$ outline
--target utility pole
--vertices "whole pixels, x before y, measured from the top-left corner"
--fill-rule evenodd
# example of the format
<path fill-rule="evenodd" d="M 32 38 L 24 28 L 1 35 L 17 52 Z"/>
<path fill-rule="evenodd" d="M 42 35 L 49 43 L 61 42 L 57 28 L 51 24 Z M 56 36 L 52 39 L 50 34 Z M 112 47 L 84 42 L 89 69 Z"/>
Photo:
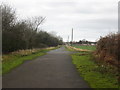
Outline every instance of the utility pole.
<path fill-rule="evenodd" d="M 72 27 L 72 31 L 71 40 L 71 47 L 73 43 L 73 29 Z"/>

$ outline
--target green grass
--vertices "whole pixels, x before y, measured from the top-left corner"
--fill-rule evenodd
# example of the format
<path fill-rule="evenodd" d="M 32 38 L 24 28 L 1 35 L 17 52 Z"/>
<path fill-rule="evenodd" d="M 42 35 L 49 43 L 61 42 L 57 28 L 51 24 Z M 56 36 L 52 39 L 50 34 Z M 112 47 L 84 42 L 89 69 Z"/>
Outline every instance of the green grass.
<path fill-rule="evenodd" d="M 83 49 L 92 50 L 92 51 L 96 50 L 96 46 L 92 46 L 84 45 L 86 46 L 81 45 L 83 46 L 74 45 L 72 46 L 78 48 Z"/>
<path fill-rule="evenodd" d="M 50 51 L 47 49 L 41 49 L 43 50 L 39 50 L 38 52 L 25 56 L 18 55 L 14 55 L 10 54 L 5 56 L 9 57 L 5 60 L 3 60 L 2 65 L 2 73 L 3 75 L 9 72 L 13 69 L 19 66 L 25 62 L 23 61 L 32 60 L 40 56 L 45 55 L 47 51 Z M 55 49 L 59 48 L 57 47 L 55 48 L 53 49 Z M 52 50 L 51 48 L 50 50 Z"/>
<path fill-rule="evenodd" d="M 80 76 L 81 76 L 83 77 L 85 81 L 87 81 L 91 88 L 118 88 L 118 84 L 116 76 L 116 74 L 112 72 L 110 72 L 110 68 L 109 67 L 107 68 L 103 67 L 105 66 L 99 65 L 93 61 L 93 58 L 91 53 L 89 52 L 90 53 L 86 52 L 79 52 L 81 53 L 77 53 L 72 55 L 73 63 L 73 65 L 74 63 L 77 69 L 80 74 Z"/>

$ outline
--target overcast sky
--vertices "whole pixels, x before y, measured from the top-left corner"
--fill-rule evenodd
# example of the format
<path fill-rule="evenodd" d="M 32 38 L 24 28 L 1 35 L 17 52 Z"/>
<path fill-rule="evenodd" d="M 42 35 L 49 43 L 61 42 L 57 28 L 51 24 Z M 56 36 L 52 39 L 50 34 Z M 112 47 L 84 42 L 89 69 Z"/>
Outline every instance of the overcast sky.
<path fill-rule="evenodd" d="M 84 39 L 86 39 L 92 41 L 98 40 L 100 36 L 104 36 L 111 32 L 117 32 L 117 28 L 118 10 L 118 0 L 1 0 L 0 2 L 3 2 L 8 4 L 15 8 L 17 12 L 17 16 L 22 19 L 24 19 L 28 17 L 41 16 L 46 17 L 46 19 L 45 23 L 40 27 L 44 30 L 48 32 L 55 32 L 62 37 L 64 41 L 66 41 L 68 40 L 68 36 L 69 36 L 71 40 L 71 30 L 73 27 L 74 31 L 74 41 L 78 41 Z"/>

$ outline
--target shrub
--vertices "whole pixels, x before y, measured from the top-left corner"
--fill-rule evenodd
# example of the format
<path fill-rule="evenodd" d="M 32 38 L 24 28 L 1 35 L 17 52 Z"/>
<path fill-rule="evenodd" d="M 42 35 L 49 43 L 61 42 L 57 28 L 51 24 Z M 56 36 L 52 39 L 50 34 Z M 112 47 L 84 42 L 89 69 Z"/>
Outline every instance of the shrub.
<path fill-rule="evenodd" d="M 104 37 L 101 37 L 97 44 L 97 48 L 96 53 L 100 61 L 101 60 L 102 60 L 108 63 L 113 65 L 118 66 L 120 62 L 120 48 L 119 50 L 120 44 L 120 34 L 110 34 Z"/>

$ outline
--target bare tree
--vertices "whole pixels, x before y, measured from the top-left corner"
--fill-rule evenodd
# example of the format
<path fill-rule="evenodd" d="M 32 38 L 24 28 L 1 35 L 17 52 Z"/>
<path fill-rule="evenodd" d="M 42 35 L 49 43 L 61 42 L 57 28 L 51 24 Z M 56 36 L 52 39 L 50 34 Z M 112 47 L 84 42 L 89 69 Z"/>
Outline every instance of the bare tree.
<path fill-rule="evenodd" d="M 35 31 L 38 31 L 39 26 L 43 23 L 46 17 L 35 17 L 34 19 L 33 17 L 33 22 L 35 27 Z"/>
<path fill-rule="evenodd" d="M 37 17 L 28 18 L 27 23 L 29 24 L 29 28 L 30 27 L 35 31 L 37 32 L 40 25 L 44 23 L 46 17 L 36 16 Z"/>
<path fill-rule="evenodd" d="M 37 34 L 37 32 L 39 28 L 40 25 L 44 22 L 45 18 L 46 17 L 37 16 L 39 17 L 28 18 L 30 19 L 26 20 L 27 26 L 28 24 L 29 31 L 29 35 L 27 34 L 26 38 L 30 39 L 25 42 L 28 42 L 29 40 L 29 47 L 32 48 L 34 47 L 32 47 L 35 42 L 35 38 Z"/>

